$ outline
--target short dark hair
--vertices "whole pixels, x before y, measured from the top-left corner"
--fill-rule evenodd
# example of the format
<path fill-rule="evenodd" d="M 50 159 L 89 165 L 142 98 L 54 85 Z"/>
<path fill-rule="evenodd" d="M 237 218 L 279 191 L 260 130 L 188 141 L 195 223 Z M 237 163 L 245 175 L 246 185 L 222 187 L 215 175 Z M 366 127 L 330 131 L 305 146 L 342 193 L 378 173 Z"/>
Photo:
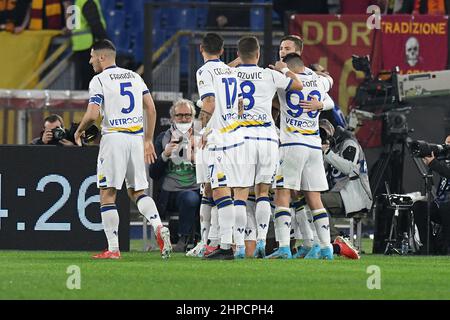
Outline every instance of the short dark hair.
<path fill-rule="evenodd" d="M 207 33 L 203 38 L 201 44 L 201 45 L 205 51 L 209 54 L 216 55 L 220 54 L 224 44 L 224 40 L 219 34 L 215 33 Z"/>
<path fill-rule="evenodd" d="M 46 122 L 53 123 L 57 121 L 59 121 L 61 123 L 61 127 L 64 128 L 64 122 L 62 117 L 56 114 L 52 114 L 44 119 L 44 125 L 45 123 Z"/>
<path fill-rule="evenodd" d="M 290 35 L 286 35 L 288 36 L 285 36 L 281 39 L 280 44 L 284 41 L 292 41 L 294 44 L 296 48 L 296 51 L 300 51 L 301 54 L 303 50 L 303 40 L 298 36 Z"/>
<path fill-rule="evenodd" d="M 101 50 L 110 50 L 116 52 L 116 48 L 115 46 L 110 40 L 106 39 L 104 39 L 97 41 L 92 47 L 92 48 L 94 51 Z"/>
<path fill-rule="evenodd" d="M 259 43 L 257 38 L 253 36 L 244 36 L 239 40 L 238 45 L 238 51 L 241 57 L 245 59 L 254 58 L 255 58 L 260 48 Z"/>
<path fill-rule="evenodd" d="M 300 67 L 304 66 L 304 64 L 302 58 L 296 53 L 289 53 L 283 58 L 283 62 L 284 62 L 287 64 L 294 66 L 298 66 Z"/>

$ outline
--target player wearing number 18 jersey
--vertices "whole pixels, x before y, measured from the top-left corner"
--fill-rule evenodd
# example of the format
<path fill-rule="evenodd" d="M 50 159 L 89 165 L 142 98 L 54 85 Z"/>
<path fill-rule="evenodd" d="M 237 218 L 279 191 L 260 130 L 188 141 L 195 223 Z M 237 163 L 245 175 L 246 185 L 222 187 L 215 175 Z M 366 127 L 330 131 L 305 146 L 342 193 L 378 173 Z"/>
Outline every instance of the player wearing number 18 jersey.
<path fill-rule="evenodd" d="M 246 185 L 255 185 L 256 204 L 257 248 L 255 255 L 263 258 L 265 254 L 265 244 L 271 213 L 269 198 L 269 190 L 272 183 L 278 161 L 278 136 L 272 116 L 272 99 L 277 90 L 285 91 L 290 90 L 302 90 L 302 84 L 293 73 L 286 70 L 288 76 L 276 70 L 262 68 L 257 65 L 260 55 L 260 48 L 257 38 L 252 36 L 245 36 L 238 41 L 238 54 L 242 63 L 237 69 L 237 75 L 240 81 L 244 107 L 244 112 L 240 119 L 240 125 L 244 138 L 245 154 L 248 162 L 245 175 L 247 180 Z M 236 221 L 236 230 L 246 229 L 246 202 L 235 203 Z M 235 231 L 235 242 L 242 258 L 244 255 L 244 234 Z"/>
<path fill-rule="evenodd" d="M 145 167 L 145 162 L 152 163 L 156 157 L 153 145 L 153 136 L 156 118 L 155 107 L 150 92 L 140 76 L 132 71 L 120 68 L 115 65 L 116 50 L 113 44 L 108 40 L 102 40 L 93 45 L 90 62 L 98 74 L 91 81 L 89 90 L 90 98 L 88 108 L 75 134 L 76 144 L 81 145 L 80 139 L 84 130 L 94 123 L 100 114 L 102 115 L 102 136 L 98 158 L 97 169 L 97 185 L 100 190 L 100 200 L 102 221 L 109 248 L 104 252 L 93 257 L 99 259 L 120 259 L 118 232 L 119 226 L 119 217 L 115 203 L 117 190 L 121 190 L 124 179 L 130 196 L 136 203 L 139 211 L 145 216 L 154 229 L 163 258 L 169 258 L 171 249 L 169 229 L 163 226 L 153 199 L 143 193 L 148 186 Z M 148 127 L 144 130 L 144 115 Z"/>

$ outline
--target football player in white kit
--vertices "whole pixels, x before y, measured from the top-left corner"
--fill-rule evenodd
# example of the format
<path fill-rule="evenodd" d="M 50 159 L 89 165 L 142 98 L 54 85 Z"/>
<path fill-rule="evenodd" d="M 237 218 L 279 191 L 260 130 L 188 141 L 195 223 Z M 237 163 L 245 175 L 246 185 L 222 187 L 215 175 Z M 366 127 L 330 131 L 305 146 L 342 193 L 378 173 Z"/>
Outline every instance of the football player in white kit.
<path fill-rule="evenodd" d="M 277 90 L 302 90 L 302 84 L 293 72 L 289 71 L 283 63 L 277 64 L 277 70 L 260 68 L 257 64 L 260 56 L 260 47 L 257 38 L 253 36 L 245 36 L 238 41 L 238 55 L 242 63 L 237 67 L 243 99 L 244 112 L 240 119 L 241 130 L 244 137 L 247 158 L 250 165 L 245 175 L 246 179 L 245 185 L 255 185 L 256 205 L 256 212 L 257 241 L 254 256 L 261 258 L 265 257 L 265 244 L 271 213 L 269 193 L 278 161 L 278 136 L 272 116 L 272 100 Z M 245 201 L 235 202 L 236 229 L 245 228 L 247 218 Z M 235 257 L 245 258 L 244 235 L 235 232 L 235 240 L 237 248 Z"/>
<path fill-rule="evenodd" d="M 233 242 L 233 230 L 235 222 L 235 213 L 233 200 L 231 196 L 231 187 L 234 191 L 234 199 L 238 201 L 246 199 L 245 191 L 241 191 L 241 187 L 250 187 L 243 185 L 243 179 L 242 167 L 247 165 L 240 160 L 244 142 L 240 133 L 238 102 L 240 94 L 240 88 L 235 69 L 228 66 L 219 59 L 223 52 L 223 39 L 219 34 L 209 33 L 203 37 L 200 48 L 205 64 L 199 68 L 196 75 L 199 94 L 202 104 L 200 118 L 205 129 L 202 140 L 202 145 L 207 151 L 208 178 L 212 189 L 213 198 L 218 211 L 218 221 L 220 236 L 220 247 L 209 255 L 205 255 L 205 259 L 234 259 L 234 254 L 231 246 Z M 237 231 L 244 233 L 244 229 Z"/>
<path fill-rule="evenodd" d="M 320 257 L 320 248 L 318 236 L 311 216 L 311 212 L 308 206 L 304 205 L 304 200 L 303 195 L 295 192 L 294 195 L 293 208 L 295 212 L 295 217 L 299 230 L 295 230 L 295 234 L 301 234 L 303 239 L 303 244 L 297 248 L 297 253 L 293 257 L 297 258 L 316 259 Z M 303 42 L 301 38 L 295 35 L 289 35 L 282 38 L 280 42 L 279 53 L 280 58 L 282 59 L 288 54 L 294 52 L 301 56 L 303 49 Z M 333 247 L 337 243 L 345 247 L 340 254 L 353 259 L 357 251 L 348 243 L 346 241 L 342 242 L 341 237 L 337 237 L 334 242 Z M 323 102 L 323 111 L 330 110 L 334 107 L 334 102 L 331 97 L 327 93 Z M 333 80 L 327 72 L 314 71 L 318 75 L 326 78 L 330 89 L 333 84 Z M 312 107 L 311 111 L 316 110 L 308 101 L 303 101 L 303 106 Z M 313 71 L 305 66 L 305 72 Z M 294 228 L 294 223 L 291 224 Z M 324 68 L 319 66 L 322 70 Z"/>
<path fill-rule="evenodd" d="M 284 59 L 290 69 L 301 79 L 304 88 L 300 91 L 291 90 L 287 92 L 278 89 L 278 96 L 281 104 L 280 139 L 280 162 L 275 179 L 277 189 L 276 190 L 275 228 L 279 234 L 280 249 L 269 258 L 290 258 L 291 254 L 289 246 L 289 239 L 291 223 L 291 211 L 289 207 L 291 196 L 291 190 L 303 191 L 311 211 L 321 247 L 320 258 L 333 260 L 333 250 L 330 242 L 329 219 L 321 201 L 320 192 L 328 190 L 328 184 L 326 179 L 321 148 L 321 142 L 319 134 L 319 117 L 320 111 L 308 111 L 303 109 L 304 104 L 300 101 L 316 99 L 322 101 L 327 89 L 326 81 L 313 72 L 306 71 L 301 57 L 295 53 L 289 53 Z"/>
<path fill-rule="evenodd" d="M 294 204 L 303 202 L 304 196 L 298 192 L 292 192 L 293 201 L 292 216 L 296 223 L 292 223 L 292 227 L 301 230 L 294 230 L 294 234 L 301 234 L 303 239 L 303 244 L 297 248 L 297 253 L 292 257 L 301 258 L 314 259 L 319 257 L 320 251 L 320 247 L 316 231 L 310 215 L 310 210 L 308 205 L 299 207 Z M 321 72 L 315 72 L 320 77 L 324 77 L 327 92 L 322 102 L 322 106 L 315 104 L 313 104 L 314 100 L 309 101 L 305 100 L 301 102 L 304 108 L 309 108 L 309 111 L 322 110 L 324 111 L 333 109 L 334 102 L 328 94 L 333 84 L 333 80 L 327 73 Z M 303 51 L 303 41 L 299 36 L 293 35 L 287 35 L 281 39 L 280 43 L 279 52 L 280 59 L 283 59 L 288 53 L 296 53 L 301 56 Z M 313 71 L 305 66 L 305 73 L 311 72 Z M 279 107 L 278 99 L 276 99 L 274 105 Z"/>
<path fill-rule="evenodd" d="M 146 175 L 145 163 L 153 163 L 156 157 L 153 144 L 153 139 L 156 117 L 155 105 L 147 86 L 139 75 L 132 71 L 117 67 L 115 63 L 116 51 L 114 44 L 108 40 L 101 40 L 92 46 L 90 62 L 97 74 L 91 81 L 89 88 L 90 98 L 87 110 L 75 134 L 76 143 L 81 146 L 81 138 L 85 129 L 91 126 L 101 113 L 102 119 L 102 136 L 97 165 L 97 186 L 100 190 L 100 198 L 102 222 L 108 243 L 108 249 L 92 257 L 99 259 L 120 259 L 120 255 L 118 234 L 119 222 L 119 217 L 115 203 L 117 190 L 121 190 L 124 179 L 130 198 L 135 201 L 140 213 L 145 216 L 154 229 L 161 252 L 162 258 L 169 258 L 172 250 L 169 231 L 161 222 L 156 206 L 152 198 L 143 193 L 149 187 Z M 147 126 L 144 131 L 144 122 Z"/>

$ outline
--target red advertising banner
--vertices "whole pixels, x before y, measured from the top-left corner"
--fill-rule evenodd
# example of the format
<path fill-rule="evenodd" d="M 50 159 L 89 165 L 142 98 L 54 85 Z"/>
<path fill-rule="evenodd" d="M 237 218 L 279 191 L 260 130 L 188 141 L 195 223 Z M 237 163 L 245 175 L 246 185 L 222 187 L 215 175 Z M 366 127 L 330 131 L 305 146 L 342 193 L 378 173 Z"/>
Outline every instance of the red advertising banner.
<path fill-rule="evenodd" d="M 448 44 L 447 30 L 448 16 L 422 15 L 413 16 L 409 15 L 394 15 L 390 16 L 383 16 L 381 22 L 382 69 L 391 70 L 398 65 L 402 74 L 419 73 L 442 70 L 446 69 Z"/>
<path fill-rule="evenodd" d="M 319 63 L 329 71 L 334 80 L 334 85 L 331 91 L 330 95 L 346 115 L 358 86 L 364 78 L 363 73 L 355 71 L 352 66 L 352 55 L 364 56 L 369 54 L 371 58 L 372 73 L 377 76 L 380 70 L 391 70 L 398 65 L 402 74 L 444 70 L 447 65 L 448 38 L 447 33 L 448 18 L 444 16 L 428 15 L 381 15 L 380 29 L 369 29 L 366 23 L 370 15 L 293 15 L 290 21 L 289 32 L 302 37 L 304 41 L 303 57 L 306 64 Z M 381 121 L 366 121 L 364 126 L 358 132 L 357 136 L 363 146 L 368 147 L 373 147 L 381 145 Z"/>
<path fill-rule="evenodd" d="M 346 114 L 352 98 L 355 94 L 358 85 L 364 78 L 363 72 L 356 72 L 352 66 L 352 55 L 356 55 L 361 56 L 370 55 L 372 60 L 372 67 L 374 72 L 378 72 L 379 61 L 377 59 L 381 55 L 377 52 L 378 46 L 374 46 L 374 44 L 377 33 L 367 28 L 366 22 L 369 17 L 366 15 L 294 15 L 290 22 L 289 33 L 301 36 L 304 41 L 303 57 L 307 65 L 314 63 L 319 63 L 329 71 L 334 80 L 334 85 L 331 91 L 331 96 Z"/>
<path fill-rule="evenodd" d="M 391 70 L 398 65 L 401 73 L 414 73 L 443 70 L 447 67 L 448 38 L 447 33 L 448 17 L 432 15 L 381 15 L 381 30 L 367 28 L 366 22 L 370 15 L 293 15 L 290 21 L 289 32 L 301 36 L 304 40 L 304 46 L 303 57 L 306 64 L 317 63 L 321 64 L 330 72 L 335 82 L 331 95 L 335 101 L 342 109 L 345 114 L 359 83 L 363 80 L 363 74 L 353 69 L 351 56 L 354 54 L 359 56 L 370 55 L 372 62 L 372 72 L 376 75 L 381 70 Z"/>

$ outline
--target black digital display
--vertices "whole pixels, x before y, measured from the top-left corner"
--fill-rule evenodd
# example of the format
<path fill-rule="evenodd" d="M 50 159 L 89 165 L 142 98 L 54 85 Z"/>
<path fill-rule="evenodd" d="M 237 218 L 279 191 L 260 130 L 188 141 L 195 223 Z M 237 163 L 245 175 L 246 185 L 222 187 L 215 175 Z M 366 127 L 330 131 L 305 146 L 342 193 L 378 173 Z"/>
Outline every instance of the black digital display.
<path fill-rule="evenodd" d="M 101 222 L 99 198 L 99 191 L 96 186 L 96 170 L 98 150 L 98 146 L 78 147 L 34 146 L 0 146 L 0 249 L 35 250 L 83 250 L 90 251 L 107 249 L 107 243 Z M 125 187 L 117 193 L 117 207 L 120 219 L 119 232 L 120 250 L 129 252 L 129 219 L 130 202 Z"/>

